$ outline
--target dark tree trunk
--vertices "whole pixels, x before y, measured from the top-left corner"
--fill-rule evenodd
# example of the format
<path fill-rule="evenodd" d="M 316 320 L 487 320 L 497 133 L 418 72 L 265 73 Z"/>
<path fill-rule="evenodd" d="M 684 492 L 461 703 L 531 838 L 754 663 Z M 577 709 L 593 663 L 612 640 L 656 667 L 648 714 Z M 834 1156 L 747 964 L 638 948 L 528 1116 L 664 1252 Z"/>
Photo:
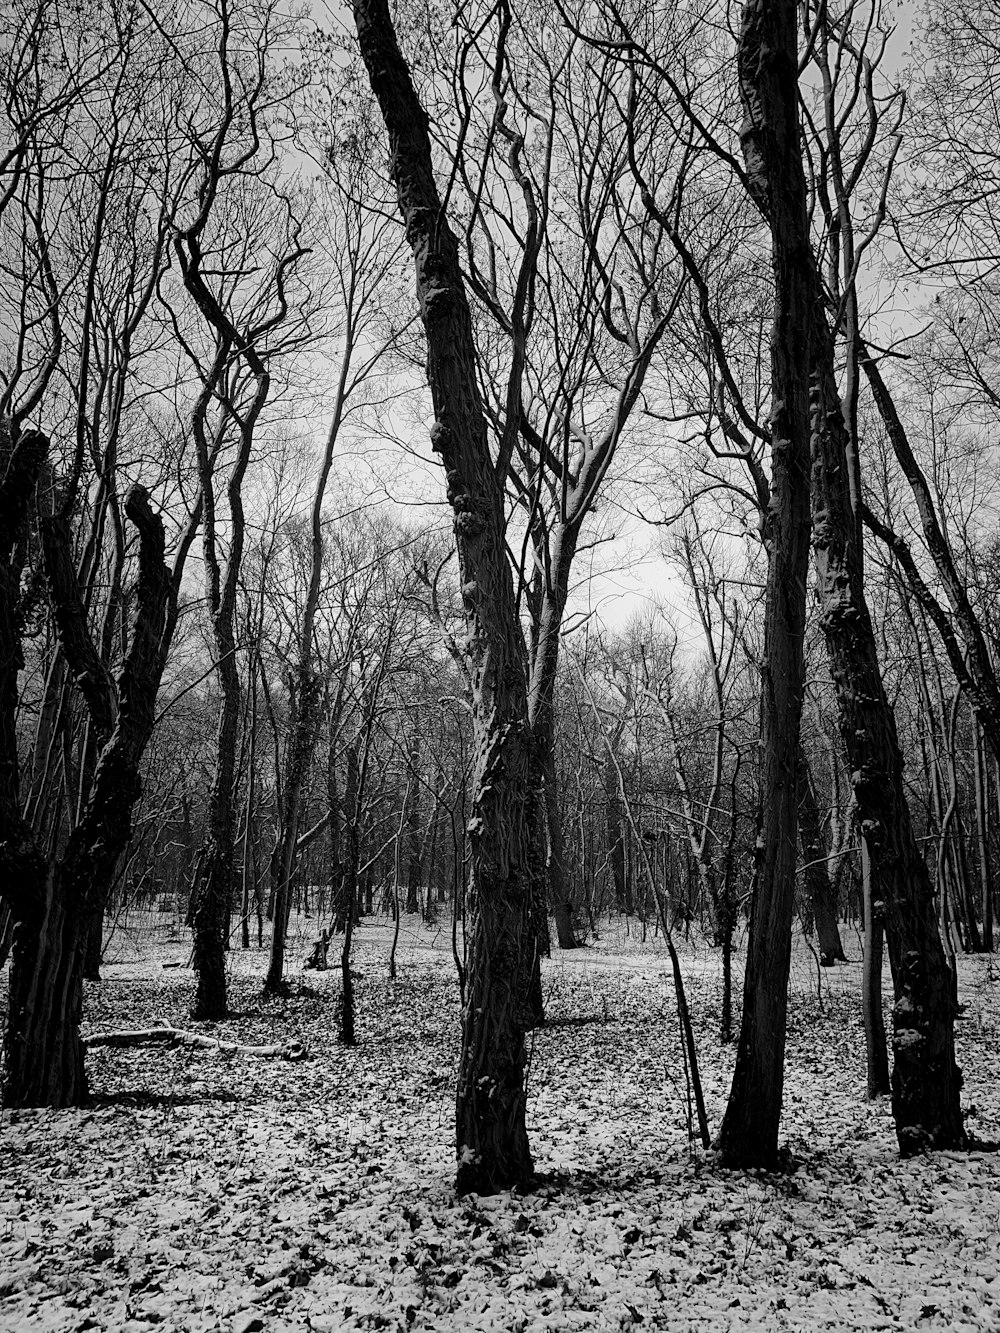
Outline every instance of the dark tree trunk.
<path fill-rule="evenodd" d="M 198 1020 L 221 1021 L 227 1017 L 228 1011 L 225 957 L 230 912 L 235 883 L 234 791 L 240 699 L 240 688 L 235 657 L 235 644 L 231 625 L 217 625 L 218 674 L 221 691 L 215 775 L 210 799 L 205 840 L 194 885 L 190 915 L 193 928 L 193 954 L 198 986 L 191 1016 Z"/>
<path fill-rule="evenodd" d="M 559 805 L 555 760 L 550 750 L 543 773 L 543 791 L 547 837 L 547 863 L 548 895 L 556 926 L 557 941 L 560 949 L 572 949 L 580 947 L 573 928 L 573 902 L 565 871 L 565 842 Z"/>
<path fill-rule="evenodd" d="M 80 1037 L 84 932 L 93 916 L 106 903 L 116 865 L 130 837 L 133 808 L 140 794 L 139 766 L 153 726 L 155 699 L 165 657 L 173 584 L 163 564 L 164 531 L 142 487 L 132 487 L 124 508 L 140 535 L 137 608 L 127 655 L 116 689 L 117 715 L 113 727 L 105 726 L 109 683 L 92 669 L 99 660 L 87 627 L 69 553 L 67 520 L 61 514 L 40 519 L 45 564 L 60 642 L 99 736 L 104 737 L 86 807 L 58 860 L 46 866 L 18 810 L 16 736 L 13 725 L 20 649 L 16 628 L 12 553 L 9 547 L 0 561 L 0 812 L 6 837 L 0 845 L 0 882 L 16 922 L 11 964 L 3 1103 L 8 1106 L 80 1104 L 87 1094 Z M 16 537 L 25 509 L 11 515 L 12 462 L 0 487 L 0 531 L 7 542 Z"/>
<path fill-rule="evenodd" d="M 84 979 L 91 981 L 100 981 L 100 971 L 103 949 L 104 923 L 104 910 L 102 906 L 91 915 L 84 932 L 82 971 Z"/>
<path fill-rule="evenodd" d="M 862 890 L 864 906 L 864 955 L 862 979 L 862 1010 L 866 1044 L 867 1094 L 870 1100 L 889 1093 L 891 1089 L 887 1044 L 882 1004 L 882 992 L 884 925 L 882 905 L 873 899 L 869 857 L 862 838 Z"/>
<path fill-rule="evenodd" d="M 814 548 L 823 632 L 838 702 L 841 735 L 852 777 L 857 815 L 870 859 L 873 902 L 882 903 L 895 995 L 893 1014 L 893 1113 L 901 1152 L 905 1155 L 930 1148 L 961 1148 L 966 1141 L 960 1105 L 961 1076 L 955 1061 L 953 978 L 939 935 L 928 869 L 913 834 L 894 715 L 885 693 L 877 656 L 877 646 L 863 587 L 863 558 L 858 520 L 850 503 L 848 458 L 850 447 L 834 375 L 833 344 L 823 316 L 821 284 L 812 263 L 814 294 L 812 480 Z"/>
<path fill-rule="evenodd" d="M 322 697 L 321 681 L 308 664 L 300 664 L 294 687 L 290 723 L 288 768 L 284 785 L 279 838 L 271 858 L 271 888 L 274 904 L 270 961 L 264 987 L 265 993 L 279 993 L 284 987 L 284 962 L 287 928 L 291 906 L 291 883 L 295 867 L 301 796 L 312 758 L 318 728 Z"/>
<path fill-rule="evenodd" d="M 51 875 L 41 891 L 45 903 L 40 912 L 17 922 L 12 950 L 7 1028 L 4 1105 L 10 1107 L 48 1106 L 59 1107 L 83 1105 L 87 1095 L 83 1047 L 79 1030 L 82 1012 L 83 922 L 74 907 L 67 904 L 56 875 Z"/>
<path fill-rule="evenodd" d="M 444 465 L 459 560 L 460 585 L 468 631 L 467 650 L 472 692 L 476 761 L 468 834 L 471 853 L 469 954 L 456 1104 L 457 1185 L 459 1192 L 492 1193 L 529 1179 L 533 1170 L 525 1123 L 525 1043 L 519 1003 L 534 946 L 530 920 L 532 811 L 530 790 L 532 741 L 528 719 L 524 647 L 505 544 L 503 478 L 498 478 L 490 452 L 477 378 L 477 357 L 455 236 L 448 223 L 434 177 L 427 117 L 417 97 L 393 29 L 386 0 L 355 0 L 354 13 L 361 52 L 388 131 L 392 177 L 414 260 L 418 298 L 427 341 L 427 370 L 435 414 L 430 443 Z"/>
<path fill-rule="evenodd" d="M 631 905 L 628 895 L 625 848 L 621 803 L 618 787 L 618 772 L 609 754 L 604 767 L 604 788 L 606 815 L 606 833 L 615 907 L 619 913 L 630 913 Z"/>
<path fill-rule="evenodd" d="M 359 844 L 359 807 L 360 767 L 357 743 L 351 743 L 346 750 L 346 773 L 343 806 L 344 825 L 341 845 L 345 859 L 339 865 L 336 888 L 337 894 L 334 904 L 334 927 L 337 932 L 346 932 L 349 925 L 357 919 Z"/>
<path fill-rule="evenodd" d="M 421 870 L 420 817 L 420 755 L 419 740 L 415 736 L 410 755 L 411 778 L 409 794 L 406 803 L 407 865 L 407 884 L 406 907 L 407 914 L 420 912 Z"/>
<path fill-rule="evenodd" d="M 807 758 L 800 745 L 799 770 L 799 830 L 804 862 L 804 877 L 818 939 L 821 965 L 829 967 L 838 962 L 847 962 L 839 934 L 835 889 L 829 873 L 828 851 Z"/>
<path fill-rule="evenodd" d="M 987 952 L 993 952 L 993 931 L 989 837 L 990 815 L 986 765 L 987 761 L 983 746 L 982 726 L 977 720 L 973 720 L 975 802 L 980 901 L 983 925 L 983 949 Z"/>
<path fill-rule="evenodd" d="M 805 623 L 805 589 L 809 548 L 809 351 L 813 294 L 808 279 L 809 234 L 798 125 L 796 15 L 795 0 L 752 0 L 744 6 L 738 48 L 740 89 L 745 115 L 741 135 L 750 189 L 771 227 L 775 299 L 771 339 L 771 497 L 763 531 L 768 554 L 761 712 L 761 819 L 745 976 L 742 1022 L 732 1089 L 719 1138 L 722 1160 L 730 1166 L 765 1167 L 775 1165 L 781 1109 L 797 824 L 797 768 L 804 671 L 802 645 Z"/>

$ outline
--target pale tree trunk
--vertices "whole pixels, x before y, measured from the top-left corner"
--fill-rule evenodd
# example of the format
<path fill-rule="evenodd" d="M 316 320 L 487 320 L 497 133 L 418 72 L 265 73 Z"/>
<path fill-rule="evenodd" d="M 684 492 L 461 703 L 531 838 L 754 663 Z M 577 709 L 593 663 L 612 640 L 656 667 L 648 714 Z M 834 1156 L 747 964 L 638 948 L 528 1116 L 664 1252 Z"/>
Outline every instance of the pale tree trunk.
<path fill-rule="evenodd" d="M 862 979 L 862 1010 L 866 1044 L 867 1094 L 870 1100 L 889 1093 L 891 1089 L 887 1044 L 882 1003 L 882 986 L 884 943 L 884 923 L 883 904 L 873 895 L 870 859 L 866 843 L 862 838 L 861 852 L 864 913 L 864 955 Z"/>
<path fill-rule="evenodd" d="M 355 0 L 354 12 L 361 52 L 388 132 L 392 175 L 414 260 L 418 296 L 427 342 L 427 368 L 435 415 L 430 442 L 444 463 L 459 560 L 461 593 L 467 622 L 476 755 L 469 837 L 471 856 L 469 964 L 464 1006 L 456 1110 L 457 1185 L 460 1192 L 492 1193 L 529 1179 L 533 1169 L 525 1124 L 524 1029 L 518 1006 L 533 945 L 530 929 L 532 811 L 530 796 L 532 741 L 528 718 L 523 643 L 505 545 L 503 487 L 491 461 L 476 374 L 476 352 L 455 237 L 444 212 L 434 177 L 427 116 L 419 103 L 384 0 Z"/>
<path fill-rule="evenodd" d="M 797 92 L 797 6 L 790 0 L 752 0 L 744 6 L 738 45 L 738 67 L 745 118 L 741 132 L 749 186 L 771 229 L 775 300 L 771 340 L 771 497 L 763 526 L 768 557 L 761 709 L 761 817 L 745 974 L 743 1012 L 732 1090 L 719 1137 L 722 1160 L 730 1166 L 774 1166 L 781 1110 L 797 833 L 797 764 L 804 677 L 805 588 L 809 549 L 809 378 L 812 293 L 807 262 L 809 241 L 805 183 L 800 152 Z"/>
<path fill-rule="evenodd" d="M 809 764 L 804 750 L 800 745 L 799 772 L 799 829 L 804 861 L 803 874 L 816 928 L 821 964 L 828 967 L 840 962 L 847 962 L 840 937 L 837 916 L 836 890 L 830 876 L 828 854 Z"/>

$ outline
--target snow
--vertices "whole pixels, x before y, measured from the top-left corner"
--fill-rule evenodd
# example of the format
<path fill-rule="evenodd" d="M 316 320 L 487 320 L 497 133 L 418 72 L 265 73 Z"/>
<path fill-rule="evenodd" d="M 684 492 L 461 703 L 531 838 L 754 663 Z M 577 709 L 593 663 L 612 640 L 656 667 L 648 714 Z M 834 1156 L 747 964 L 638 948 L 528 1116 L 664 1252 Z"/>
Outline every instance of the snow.
<path fill-rule="evenodd" d="M 162 970 L 163 945 L 147 958 L 147 937 L 122 932 L 120 953 L 86 996 L 87 1031 L 146 1026 L 154 1015 L 246 1044 L 304 1040 L 312 1058 L 296 1064 L 197 1050 L 93 1050 L 88 1059 L 94 1102 L 85 1110 L 4 1112 L 0 1121 L 0 1328 L 7 1330 L 301 1330 L 705 1330 L 996 1329 L 1000 1324 L 1000 1159 L 982 1151 L 899 1160 L 888 1105 L 866 1103 L 857 964 L 818 971 L 801 945 L 795 950 L 783 1132 L 797 1168 L 786 1174 L 728 1172 L 692 1144 L 673 993 L 660 941 L 614 935 L 544 964 L 549 1023 L 529 1039 L 529 1129 L 540 1181 L 534 1192 L 455 1198 L 453 1132 L 459 1003 L 448 935 L 405 923 L 395 984 L 387 981 L 388 927 L 363 923 L 356 953 L 359 1046 L 345 1051 L 335 1040 L 339 972 L 304 974 L 287 1002 L 261 998 L 264 958 L 255 951 L 231 955 L 232 1004 L 240 1015 L 224 1026 L 194 1025 L 187 1016 L 194 989 L 189 970 Z M 970 1127 L 981 1137 L 997 1137 L 998 972 L 992 959 L 960 959 L 965 1017 L 958 1030 Z M 717 1130 L 731 1079 L 733 1049 L 717 1045 L 722 966 L 716 951 L 690 946 L 682 952 L 711 1122 Z"/>

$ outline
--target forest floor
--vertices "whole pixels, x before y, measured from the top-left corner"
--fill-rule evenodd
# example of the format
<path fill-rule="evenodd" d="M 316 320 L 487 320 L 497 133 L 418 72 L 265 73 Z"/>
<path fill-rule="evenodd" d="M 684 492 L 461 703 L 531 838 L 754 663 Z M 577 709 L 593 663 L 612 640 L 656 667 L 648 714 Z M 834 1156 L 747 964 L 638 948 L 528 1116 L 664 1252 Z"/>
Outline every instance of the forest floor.
<path fill-rule="evenodd" d="M 230 955 L 233 1020 L 218 1026 L 190 1022 L 193 979 L 181 935 L 149 914 L 118 929 L 100 983 L 87 984 L 85 1031 L 148 1027 L 155 1018 L 245 1043 L 304 1041 L 311 1058 L 293 1063 L 193 1049 L 96 1049 L 87 1054 L 93 1104 L 84 1110 L 3 1112 L 0 1121 L 0 1327 L 4 1330 L 143 1330 L 234 1333 L 353 1330 L 744 1330 L 1000 1329 L 1000 1156 L 979 1151 L 899 1160 L 888 1105 L 866 1102 L 857 963 L 819 972 L 803 940 L 794 955 L 783 1134 L 795 1167 L 785 1174 L 727 1172 L 692 1142 L 673 990 L 661 939 L 624 935 L 616 922 L 591 946 L 544 963 L 548 1022 L 530 1041 L 529 1130 L 540 1182 L 532 1192 L 457 1199 L 452 1186 L 458 992 L 448 933 L 404 918 L 396 982 L 388 980 L 389 925 L 363 922 L 356 942 L 358 1045 L 347 1050 L 337 1042 L 338 974 L 299 971 L 314 923 L 299 923 L 288 1001 L 261 998 L 265 958 L 257 949 Z M 963 958 L 959 1050 L 969 1128 L 982 1139 L 1000 1138 L 1000 961 Z M 721 987 L 718 952 L 686 943 L 683 958 L 712 1130 L 718 1131 L 735 1053 L 718 1042 Z"/>

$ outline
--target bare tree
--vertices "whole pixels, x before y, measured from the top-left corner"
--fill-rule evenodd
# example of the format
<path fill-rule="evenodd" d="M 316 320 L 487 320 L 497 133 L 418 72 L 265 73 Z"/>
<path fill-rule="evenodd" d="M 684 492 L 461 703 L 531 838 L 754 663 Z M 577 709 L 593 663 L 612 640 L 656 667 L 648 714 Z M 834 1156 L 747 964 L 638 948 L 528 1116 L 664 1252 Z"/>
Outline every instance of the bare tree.
<path fill-rule="evenodd" d="M 431 444 L 445 467 L 454 526 L 468 636 L 465 647 L 472 679 L 477 752 L 470 825 L 472 921 L 457 1101 L 458 1189 L 492 1192 L 528 1178 L 532 1165 L 525 1124 L 523 980 L 535 946 L 527 927 L 531 901 L 532 820 L 530 806 L 531 737 L 522 644 L 504 538 L 503 480 L 490 457 L 485 420 L 476 377 L 477 356 L 456 242 L 434 178 L 427 117 L 418 100 L 384 0 L 357 0 L 353 10 L 361 52 L 388 132 L 394 183 L 414 260 L 418 297 L 427 340 L 427 368 L 435 415 Z"/>

